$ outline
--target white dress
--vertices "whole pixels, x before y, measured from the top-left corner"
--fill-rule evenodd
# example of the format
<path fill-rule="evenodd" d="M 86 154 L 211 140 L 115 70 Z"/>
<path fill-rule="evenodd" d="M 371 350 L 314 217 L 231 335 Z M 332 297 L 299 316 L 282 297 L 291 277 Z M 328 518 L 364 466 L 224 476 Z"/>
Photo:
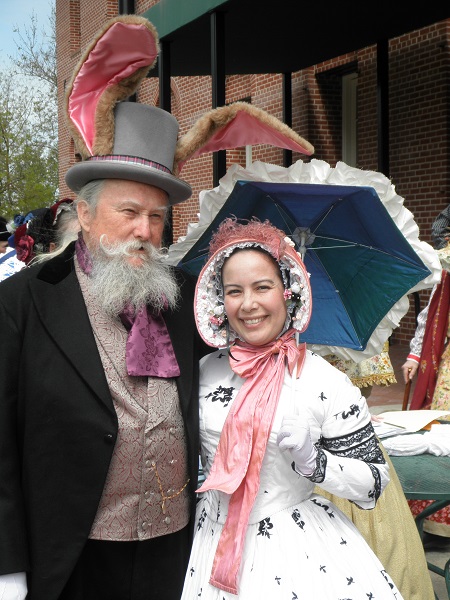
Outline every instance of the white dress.
<path fill-rule="evenodd" d="M 181 600 L 262 600 L 365 600 L 402 599 L 401 595 L 379 561 L 351 521 L 329 501 L 312 493 L 315 483 L 330 492 L 350 499 L 363 508 L 373 508 L 377 497 L 388 481 L 388 469 L 374 436 L 366 401 L 345 375 L 308 350 L 304 368 L 293 390 L 292 381 L 287 371 L 261 471 L 260 488 L 251 512 L 238 579 L 238 596 L 212 586 L 209 582 L 214 555 L 227 514 L 229 495 L 214 490 L 201 494 L 197 508 L 194 542 Z M 227 352 L 220 349 L 201 360 L 200 410 L 201 458 L 205 476 L 209 473 L 226 416 L 243 380 L 231 371 Z M 293 470 L 291 453 L 279 451 L 275 440 L 284 415 L 295 413 L 302 414 L 309 419 L 313 444 L 319 440 L 322 447 L 320 465 L 309 479 L 299 475 Z M 370 456 L 371 464 L 356 459 L 361 452 Z"/>

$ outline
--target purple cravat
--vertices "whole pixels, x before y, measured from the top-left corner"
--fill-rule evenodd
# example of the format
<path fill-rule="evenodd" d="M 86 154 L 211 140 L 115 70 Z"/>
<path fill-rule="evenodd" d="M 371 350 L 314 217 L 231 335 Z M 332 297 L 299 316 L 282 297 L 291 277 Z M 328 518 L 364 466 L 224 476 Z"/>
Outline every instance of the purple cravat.
<path fill-rule="evenodd" d="M 126 362 L 128 375 L 139 376 L 149 376 L 165 378 L 176 377 L 180 375 L 180 371 L 165 322 L 161 314 L 149 314 L 147 307 L 143 307 L 135 314 L 128 306 L 123 311 L 119 316 L 128 332 L 126 347 Z M 80 232 L 75 246 L 78 263 L 85 274 L 90 275 L 92 268 L 92 258 Z"/>

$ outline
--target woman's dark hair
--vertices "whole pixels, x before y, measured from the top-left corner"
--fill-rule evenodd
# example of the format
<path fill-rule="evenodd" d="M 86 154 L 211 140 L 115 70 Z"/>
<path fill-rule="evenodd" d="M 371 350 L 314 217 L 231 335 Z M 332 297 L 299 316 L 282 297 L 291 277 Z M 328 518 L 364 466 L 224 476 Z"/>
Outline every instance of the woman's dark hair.
<path fill-rule="evenodd" d="M 53 226 L 54 215 L 50 209 L 44 209 L 30 221 L 26 234 L 33 238 L 34 242 L 34 248 L 36 253 L 48 252 L 50 248 L 50 244 L 56 242 L 57 238 L 57 228 Z"/>

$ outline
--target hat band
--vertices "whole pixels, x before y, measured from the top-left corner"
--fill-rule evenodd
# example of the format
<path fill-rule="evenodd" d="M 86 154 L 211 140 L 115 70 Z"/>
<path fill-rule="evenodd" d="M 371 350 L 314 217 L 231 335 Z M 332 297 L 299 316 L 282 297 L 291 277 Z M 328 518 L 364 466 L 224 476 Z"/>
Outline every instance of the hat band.
<path fill-rule="evenodd" d="M 169 174 L 173 174 L 168 168 L 161 164 L 156 162 L 147 160 L 140 157 L 129 156 L 125 155 L 104 155 L 102 156 L 92 156 L 87 159 L 89 161 L 109 161 L 128 164 L 137 164 L 146 166 L 160 170 Z"/>

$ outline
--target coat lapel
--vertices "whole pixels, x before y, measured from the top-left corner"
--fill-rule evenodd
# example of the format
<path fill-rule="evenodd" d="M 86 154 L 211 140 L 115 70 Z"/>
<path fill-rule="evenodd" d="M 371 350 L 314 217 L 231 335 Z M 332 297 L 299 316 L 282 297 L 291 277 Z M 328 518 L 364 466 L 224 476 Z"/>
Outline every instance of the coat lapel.
<path fill-rule="evenodd" d="M 199 359 L 194 351 L 195 346 L 193 337 L 195 330 L 193 323 L 193 311 L 191 299 L 192 291 L 188 289 L 188 285 L 184 280 L 183 276 L 178 272 L 178 282 L 181 287 L 183 299 L 179 308 L 175 310 L 168 310 L 163 315 L 180 369 L 181 375 L 177 380 L 178 391 L 181 405 L 184 414 L 187 414 L 191 397 L 193 381 L 193 374 L 197 368 L 193 361 Z M 185 284 L 186 288 L 182 289 Z"/>
<path fill-rule="evenodd" d="M 94 338 L 82 295 L 75 272 L 72 258 L 73 252 L 73 245 L 66 252 L 43 266 L 37 278 L 30 282 L 30 288 L 36 308 L 44 326 L 60 350 L 66 357 L 95 394 L 113 411 L 113 407 L 110 392 L 104 375 L 104 371 Z"/>

